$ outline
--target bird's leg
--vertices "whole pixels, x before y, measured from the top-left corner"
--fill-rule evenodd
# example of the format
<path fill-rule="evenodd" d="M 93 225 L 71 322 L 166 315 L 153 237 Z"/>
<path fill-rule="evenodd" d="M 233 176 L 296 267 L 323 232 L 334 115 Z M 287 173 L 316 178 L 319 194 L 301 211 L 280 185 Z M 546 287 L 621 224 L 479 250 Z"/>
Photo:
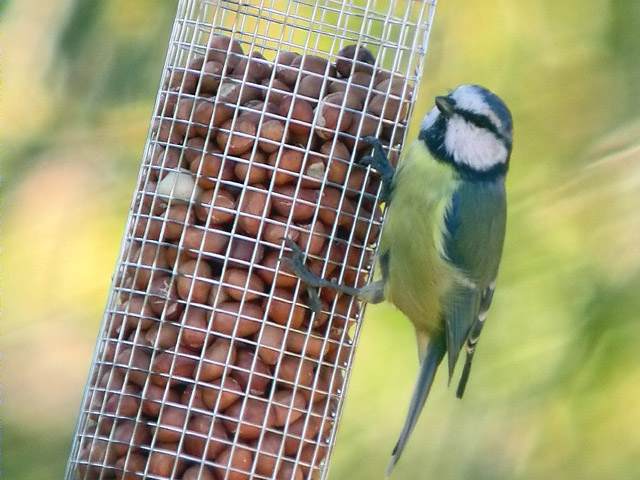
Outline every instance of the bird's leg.
<path fill-rule="evenodd" d="M 379 139 L 372 136 L 366 136 L 361 140 L 373 146 L 373 151 L 372 155 L 368 155 L 361 158 L 360 163 L 364 165 L 369 165 L 380 174 L 382 182 L 381 202 L 388 203 L 391 197 L 393 183 L 393 179 L 395 171 L 386 154 Z"/>
<path fill-rule="evenodd" d="M 370 283 L 361 288 L 356 288 L 340 284 L 331 280 L 324 279 L 310 271 L 306 266 L 304 253 L 296 243 L 289 239 L 285 239 L 285 244 L 291 251 L 291 255 L 282 257 L 280 261 L 287 265 L 301 280 L 306 286 L 309 297 L 309 305 L 316 314 L 321 310 L 322 305 L 317 292 L 317 288 L 330 288 L 347 295 L 353 296 L 360 300 L 370 303 L 381 303 L 384 299 L 384 282 L 381 280 Z"/>

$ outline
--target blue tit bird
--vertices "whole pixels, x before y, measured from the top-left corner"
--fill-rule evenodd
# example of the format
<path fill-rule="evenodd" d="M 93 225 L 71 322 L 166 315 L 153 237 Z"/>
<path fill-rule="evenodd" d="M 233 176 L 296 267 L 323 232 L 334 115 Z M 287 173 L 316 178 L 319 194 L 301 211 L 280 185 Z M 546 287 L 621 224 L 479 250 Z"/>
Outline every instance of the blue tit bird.
<path fill-rule="evenodd" d="M 465 347 L 466 357 L 457 390 L 457 397 L 462 398 L 468 380 L 475 349 L 492 301 L 503 247 L 506 223 L 506 202 L 505 181 L 512 149 L 512 116 L 506 105 L 497 95 L 478 85 L 461 85 L 447 95 L 436 97 L 434 107 L 422 121 L 419 138 L 404 151 L 396 171 L 391 167 L 379 141 L 374 138 L 367 139 L 373 146 L 373 154 L 363 160 L 379 172 L 382 178 L 387 215 L 381 234 L 378 256 L 382 277 L 358 289 L 317 277 L 306 268 L 302 252 L 289 242 L 293 252 L 287 261 L 311 292 L 313 288 L 328 287 L 372 303 L 388 300 L 406 315 L 415 327 L 420 363 L 420 370 L 404 426 L 393 452 L 387 473 L 391 472 L 403 451 L 427 398 L 440 363 L 446 354 L 450 382 L 460 353 Z"/>

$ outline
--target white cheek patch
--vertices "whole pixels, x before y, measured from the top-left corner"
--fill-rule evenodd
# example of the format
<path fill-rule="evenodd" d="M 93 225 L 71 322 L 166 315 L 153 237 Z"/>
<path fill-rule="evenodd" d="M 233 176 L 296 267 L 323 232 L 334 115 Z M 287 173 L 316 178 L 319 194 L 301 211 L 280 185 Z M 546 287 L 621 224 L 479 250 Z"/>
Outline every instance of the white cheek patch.
<path fill-rule="evenodd" d="M 437 120 L 439 117 L 440 113 L 436 107 L 434 107 L 424 118 L 421 124 L 421 131 L 424 131 L 434 125 Z"/>
<path fill-rule="evenodd" d="M 457 164 L 467 165 L 474 170 L 481 171 L 486 171 L 494 167 L 499 164 L 505 164 L 508 158 L 508 151 L 501 141 L 496 138 L 494 134 L 487 130 L 479 128 L 469 123 L 459 116 L 455 116 L 449 119 L 447 130 L 445 136 L 445 148 Z"/>
<path fill-rule="evenodd" d="M 471 112 L 488 117 L 495 126 L 500 130 L 502 127 L 502 123 L 486 102 L 475 86 L 464 85 L 456 89 L 451 95 L 458 107 Z"/>

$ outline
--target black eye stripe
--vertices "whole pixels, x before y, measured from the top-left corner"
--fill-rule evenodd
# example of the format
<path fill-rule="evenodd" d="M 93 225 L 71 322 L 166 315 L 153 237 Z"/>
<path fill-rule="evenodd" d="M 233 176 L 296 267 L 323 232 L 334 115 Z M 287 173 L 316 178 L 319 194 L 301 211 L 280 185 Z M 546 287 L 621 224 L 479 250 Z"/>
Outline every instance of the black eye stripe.
<path fill-rule="evenodd" d="M 486 129 L 491 132 L 499 139 L 503 141 L 506 145 L 510 145 L 509 139 L 499 132 L 497 128 L 493 123 L 487 116 L 483 115 L 456 107 L 454 107 L 454 113 L 460 116 L 467 121 L 480 128 Z"/>

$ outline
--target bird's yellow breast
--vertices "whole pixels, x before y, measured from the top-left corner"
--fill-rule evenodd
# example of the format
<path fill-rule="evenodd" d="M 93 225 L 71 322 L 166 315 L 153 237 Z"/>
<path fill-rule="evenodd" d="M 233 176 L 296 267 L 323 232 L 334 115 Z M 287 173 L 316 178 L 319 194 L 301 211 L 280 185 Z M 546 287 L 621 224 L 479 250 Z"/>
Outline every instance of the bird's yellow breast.
<path fill-rule="evenodd" d="M 441 309 L 440 300 L 455 279 L 456 271 L 443 258 L 443 235 L 445 214 L 458 183 L 453 169 L 433 158 L 422 141 L 417 141 L 406 150 L 395 177 L 393 196 L 381 238 L 380 253 L 388 256 L 388 275 L 385 294 L 387 299 L 396 305 L 414 324 L 417 330 L 430 335 L 441 327 Z"/>

